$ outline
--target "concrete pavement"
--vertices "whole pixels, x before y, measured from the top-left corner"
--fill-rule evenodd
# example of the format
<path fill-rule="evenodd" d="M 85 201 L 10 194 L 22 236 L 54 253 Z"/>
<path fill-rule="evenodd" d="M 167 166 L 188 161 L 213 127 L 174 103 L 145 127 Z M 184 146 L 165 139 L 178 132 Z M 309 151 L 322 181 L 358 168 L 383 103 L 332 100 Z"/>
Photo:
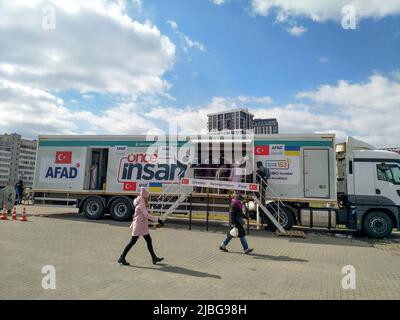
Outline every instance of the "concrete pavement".
<path fill-rule="evenodd" d="M 98 221 L 89 221 L 80 216 L 63 213 L 46 217 L 29 217 L 29 222 L 11 221 L 0 221 L 0 299 L 400 299 L 400 239 L 397 233 L 391 240 L 378 240 L 338 238 L 323 234 L 312 233 L 305 239 L 275 237 L 273 233 L 262 231 L 253 231 L 248 238 L 249 244 L 256 249 L 252 255 L 243 255 L 239 240 L 234 239 L 229 247 L 230 253 L 219 252 L 218 245 L 223 240 L 226 228 L 213 225 L 207 233 L 204 227 L 194 226 L 194 230 L 188 231 L 186 225 L 169 223 L 163 228 L 151 231 L 157 255 L 165 257 L 165 261 L 157 266 L 152 265 L 144 240 L 140 239 L 126 259 L 132 263 L 131 267 L 121 267 L 115 262 L 130 236 L 127 222 L 115 222 L 108 218 Z M 56 271 L 56 290 L 43 290 L 41 268 L 46 265 L 53 265 Z M 342 289 L 342 268 L 345 264 L 354 266 L 356 273 L 356 290 Z"/>

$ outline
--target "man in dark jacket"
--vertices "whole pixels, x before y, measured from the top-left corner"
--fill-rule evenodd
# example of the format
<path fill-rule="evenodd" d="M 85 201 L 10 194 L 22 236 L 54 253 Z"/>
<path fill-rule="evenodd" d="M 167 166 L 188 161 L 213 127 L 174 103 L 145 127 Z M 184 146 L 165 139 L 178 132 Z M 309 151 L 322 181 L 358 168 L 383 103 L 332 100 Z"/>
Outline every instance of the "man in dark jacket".
<path fill-rule="evenodd" d="M 21 204 L 23 195 L 23 182 L 24 181 L 20 180 L 15 184 L 16 198 L 16 200 L 18 205 Z"/>
<path fill-rule="evenodd" d="M 240 195 L 234 195 L 231 202 L 230 206 L 229 215 L 229 219 L 230 229 L 225 239 L 220 246 L 220 250 L 227 252 L 229 251 L 225 248 L 233 238 L 230 232 L 235 226 L 238 230 L 238 236 L 240 240 L 243 247 L 244 253 L 249 254 L 255 249 L 250 249 L 247 242 L 246 237 L 245 239 L 246 234 L 244 228 L 244 224 L 245 224 L 243 219 L 249 219 L 243 212 L 244 206 L 243 201 L 243 197 Z"/>
<path fill-rule="evenodd" d="M 265 200 L 266 194 L 266 189 L 268 182 L 269 177 L 270 179 L 270 172 L 268 168 L 264 167 L 262 162 L 258 160 L 257 165 L 257 175 L 256 180 L 257 182 L 260 186 L 260 191 L 262 198 L 263 203 L 266 199 Z"/>

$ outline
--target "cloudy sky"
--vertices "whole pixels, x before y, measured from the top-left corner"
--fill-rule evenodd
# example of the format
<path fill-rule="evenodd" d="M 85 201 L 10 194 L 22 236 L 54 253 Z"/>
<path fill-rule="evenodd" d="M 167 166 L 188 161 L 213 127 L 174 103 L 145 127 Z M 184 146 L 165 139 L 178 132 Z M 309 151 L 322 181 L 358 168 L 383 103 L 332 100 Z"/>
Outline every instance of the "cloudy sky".
<path fill-rule="evenodd" d="M 21 132 L 25 137 L 34 138 L 39 134 L 144 134 L 168 130 L 169 122 L 183 132 L 201 131 L 206 128 L 206 114 L 234 107 L 246 107 L 258 117 L 277 117 L 281 133 L 308 133 L 335 132 L 340 140 L 347 135 L 352 135 L 381 147 L 400 146 L 400 0 L 128 0 L 62 0 L 0 0 L 0 132 Z M 353 9 L 355 13 L 355 29 L 342 27 L 351 26 Z"/>

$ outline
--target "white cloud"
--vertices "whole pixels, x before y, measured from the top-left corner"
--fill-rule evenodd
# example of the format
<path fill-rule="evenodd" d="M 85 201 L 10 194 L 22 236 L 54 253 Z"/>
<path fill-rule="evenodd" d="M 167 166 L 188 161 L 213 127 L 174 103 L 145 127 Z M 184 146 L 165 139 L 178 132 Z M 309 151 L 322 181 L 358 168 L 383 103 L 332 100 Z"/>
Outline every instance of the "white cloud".
<path fill-rule="evenodd" d="M 270 104 L 273 102 L 271 97 L 269 96 L 253 97 L 255 96 L 246 96 L 242 95 L 237 98 L 237 100 L 240 102 L 244 104 L 250 103 L 263 104 Z"/>
<path fill-rule="evenodd" d="M 196 48 L 202 52 L 206 51 L 205 50 L 205 47 L 201 42 L 193 40 L 187 35 L 184 33 L 178 30 L 178 26 L 177 22 L 171 20 L 167 20 L 167 22 L 174 31 L 179 37 L 182 42 L 183 50 L 186 51 L 191 48 Z"/>
<path fill-rule="evenodd" d="M 183 39 L 185 44 L 184 49 L 186 51 L 190 48 L 196 48 L 201 51 L 204 52 L 205 50 L 205 48 L 203 44 L 198 41 L 194 41 L 190 39 L 187 35 L 183 35 L 182 39 Z"/>
<path fill-rule="evenodd" d="M 208 113 L 243 107 L 247 107 L 256 117 L 267 118 L 275 117 L 279 120 L 280 133 L 336 133 L 339 140 L 343 140 L 349 134 L 380 147 L 398 146 L 400 133 L 398 122 L 400 118 L 400 80 L 394 76 L 398 73 L 394 72 L 389 76 L 373 75 L 365 82 L 353 83 L 343 80 L 334 85 L 322 85 L 314 90 L 301 92 L 296 95 L 297 102 L 284 105 L 275 105 L 269 96 L 258 97 L 243 95 L 236 97 L 215 97 L 206 105 L 180 107 L 172 106 L 164 106 L 160 100 L 148 98 L 140 102 L 119 102 L 101 112 L 75 111 L 56 95 L 33 86 L 29 86 L 7 80 L 0 80 L 0 126 L 4 132 L 18 132 L 28 137 L 34 137 L 40 134 L 143 134 L 160 132 L 167 127 L 167 120 L 178 125 L 181 132 L 205 132 Z"/>
<path fill-rule="evenodd" d="M 281 133 L 336 133 L 338 141 L 343 141 L 349 134 L 379 147 L 399 146 L 400 127 L 397 122 L 400 117 L 400 80 L 395 77 L 397 73 L 393 72 L 391 77 L 379 75 L 373 75 L 366 82 L 358 83 L 351 83 L 343 80 L 334 85 L 323 85 L 315 90 L 300 93 L 295 97 L 303 102 L 290 103 L 286 105 L 272 105 L 271 97 L 254 97 L 250 96 L 228 97 L 214 97 L 206 106 L 180 108 L 170 107 L 166 108 L 160 107 L 153 109 L 145 115 L 154 119 L 155 124 L 160 119 L 170 119 L 178 123 L 182 129 L 200 132 L 206 128 L 207 114 L 246 106 L 257 117 L 278 119 Z"/>
<path fill-rule="evenodd" d="M 88 94 L 82 94 L 82 97 L 85 99 L 92 100 L 96 97 L 94 95 Z"/>
<path fill-rule="evenodd" d="M 225 3 L 225 0 L 209 0 L 212 2 L 217 5 L 221 5 L 221 4 Z"/>
<path fill-rule="evenodd" d="M 362 19 L 371 18 L 379 19 L 391 15 L 396 15 L 400 14 L 400 1 L 395 0 L 391 1 L 371 0 L 304 0 L 300 1 L 296 0 L 251 0 L 251 4 L 253 12 L 260 15 L 266 16 L 272 12 L 275 11 L 280 18 L 285 17 L 304 17 L 309 18 L 314 21 L 322 22 L 328 20 L 340 21 L 342 16 L 341 10 L 343 6 L 348 5 L 354 6 L 358 17 Z"/>
<path fill-rule="evenodd" d="M 291 35 L 296 36 L 301 36 L 304 32 L 308 31 L 306 30 L 308 29 L 302 26 L 300 26 L 294 25 L 296 26 L 289 27 L 286 29 Z"/>
<path fill-rule="evenodd" d="M 178 29 L 178 25 L 175 21 L 169 20 L 167 22 L 170 26 L 172 29 L 176 30 Z"/>
<path fill-rule="evenodd" d="M 3 78 L 30 86 L 34 85 L 48 91 L 66 90 L 118 94 L 133 96 L 141 94 L 166 92 L 170 85 L 163 79 L 163 75 L 172 67 L 175 57 L 175 47 L 168 37 L 161 34 L 160 30 L 149 22 L 140 23 L 131 19 L 127 13 L 127 2 L 122 0 L 118 1 L 104 0 L 93 1 L 87 0 L 70 0 L 66 1 L 52 0 L 17 1 L 0 0 L 0 38 L 3 46 L 0 52 L 0 74 Z M 55 8 L 55 30 L 42 29 L 42 19 L 46 16 L 41 12 L 45 5 Z M 135 5 L 141 3 L 136 0 Z"/>
<path fill-rule="evenodd" d="M 138 12 L 142 12 L 143 5 L 143 1 L 141 0 L 132 0 L 134 7 Z"/>
<path fill-rule="evenodd" d="M 329 58 L 328 58 L 324 56 L 319 56 L 318 59 L 319 62 L 322 63 L 328 63 L 330 61 Z"/>
<path fill-rule="evenodd" d="M 24 136 L 34 138 L 41 134 L 97 134 L 101 133 L 108 134 L 144 134 L 152 131 L 157 126 L 149 119 L 144 117 L 142 107 L 132 103 L 120 103 L 115 106 L 98 113 L 83 110 L 79 111 L 73 111 L 64 105 L 63 100 L 45 91 L 17 83 L 6 80 L 0 80 L 0 126 L 4 132 L 16 132 L 20 133 Z M 76 103 L 72 98 L 69 103 Z"/>
<path fill-rule="evenodd" d="M 320 106 L 324 106 L 330 110 L 329 114 L 340 118 L 349 126 L 335 126 L 347 132 L 353 132 L 360 138 L 364 139 L 370 143 L 382 146 L 399 145 L 400 127 L 397 120 L 400 119 L 400 80 L 380 75 L 373 75 L 364 83 L 352 83 L 342 80 L 335 86 L 331 85 L 322 85 L 317 90 L 299 93 L 296 98 L 308 98 L 316 104 Z"/>

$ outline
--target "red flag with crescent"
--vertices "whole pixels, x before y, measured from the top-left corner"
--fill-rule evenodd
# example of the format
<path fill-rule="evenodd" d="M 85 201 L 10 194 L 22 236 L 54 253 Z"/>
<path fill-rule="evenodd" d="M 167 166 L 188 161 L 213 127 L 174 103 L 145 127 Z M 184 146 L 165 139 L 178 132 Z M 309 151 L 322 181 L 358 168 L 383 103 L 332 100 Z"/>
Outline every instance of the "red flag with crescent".
<path fill-rule="evenodd" d="M 136 191 L 137 185 L 137 183 L 135 182 L 125 182 L 123 187 L 123 191 Z"/>
<path fill-rule="evenodd" d="M 254 150 L 255 155 L 269 155 L 269 146 L 256 146 L 255 145 Z"/>
<path fill-rule="evenodd" d="M 55 163 L 58 164 L 71 164 L 72 162 L 72 151 L 58 151 L 56 152 L 56 156 Z"/>

